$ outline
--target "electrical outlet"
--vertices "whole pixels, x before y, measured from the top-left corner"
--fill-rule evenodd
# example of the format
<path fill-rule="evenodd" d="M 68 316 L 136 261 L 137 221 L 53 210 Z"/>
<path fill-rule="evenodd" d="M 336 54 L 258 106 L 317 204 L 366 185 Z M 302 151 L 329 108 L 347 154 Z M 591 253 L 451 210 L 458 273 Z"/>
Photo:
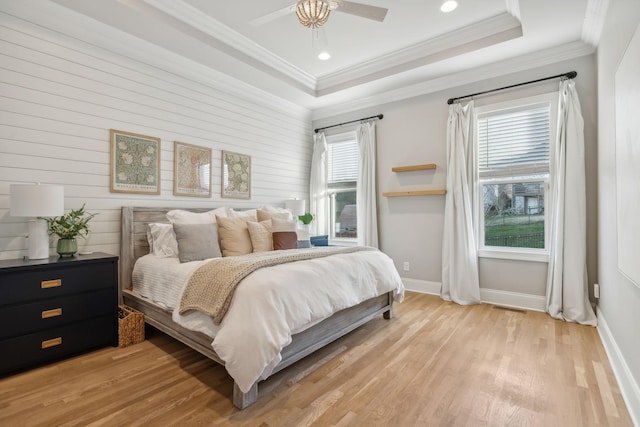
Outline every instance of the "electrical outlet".
<path fill-rule="evenodd" d="M 598 283 L 594 284 L 594 296 L 595 298 L 599 298 L 600 296 L 600 287 Z"/>
<path fill-rule="evenodd" d="M 407 272 L 410 271 L 410 263 L 409 261 L 405 261 L 403 264 L 403 270 Z"/>

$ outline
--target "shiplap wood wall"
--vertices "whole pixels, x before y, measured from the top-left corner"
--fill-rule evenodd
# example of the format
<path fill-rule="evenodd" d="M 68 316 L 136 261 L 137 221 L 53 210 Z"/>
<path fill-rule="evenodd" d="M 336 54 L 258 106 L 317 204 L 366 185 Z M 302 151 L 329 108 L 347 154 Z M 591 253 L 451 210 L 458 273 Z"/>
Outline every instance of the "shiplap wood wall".
<path fill-rule="evenodd" d="M 240 92 L 212 79 L 194 78 L 197 73 L 176 74 L 172 68 L 142 62 L 33 23 L 0 10 L 0 260 L 26 256 L 27 219 L 9 216 L 9 186 L 13 183 L 40 183 L 61 184 L 65 186 L 65 209 L 79 208 L 85 203 L 87 210 L 100 214 L 91 221 L 91 233 L 86 242 L 79 241 L 80 250 L 119 254 L 120 210 L 122 205 L 212 207 L 224 206 L 245 207 L 281 204 L 290 197 L 307 198 L 312 147 L 310 113 L 294 106 L 290 108 Z M 132 195 L 109 192 L 109 129 L 117 129 L 161 138 L 161 195 Z M 213 153 L 212 176 L 213 197 L 209 199 L 173 196 L 173 148 L 174 140 L 211 148 Z M 220 198 L 222 149 L 250 155 L 252 159 L 252 198 L 247 201 Z"/>

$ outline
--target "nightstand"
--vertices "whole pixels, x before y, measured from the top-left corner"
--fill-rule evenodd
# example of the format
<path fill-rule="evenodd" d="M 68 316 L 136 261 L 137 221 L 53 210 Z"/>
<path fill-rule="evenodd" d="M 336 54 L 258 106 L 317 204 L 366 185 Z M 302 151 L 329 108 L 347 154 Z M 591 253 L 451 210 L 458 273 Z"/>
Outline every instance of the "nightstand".
<path fill-rule="evenodd" d="M 118 257 L 103 253 L 94 253 L 87 255 L 77 255 L 71 258 L 52 257 L 41 260 L 0 260 L 0 375 L 32 367 L 100 347 L 118 345 Z"/>

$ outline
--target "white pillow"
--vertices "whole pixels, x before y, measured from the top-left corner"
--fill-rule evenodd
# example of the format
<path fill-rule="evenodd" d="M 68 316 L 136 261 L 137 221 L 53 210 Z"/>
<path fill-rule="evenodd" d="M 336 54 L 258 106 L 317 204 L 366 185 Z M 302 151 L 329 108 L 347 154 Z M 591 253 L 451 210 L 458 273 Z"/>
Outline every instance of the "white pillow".
<path fill-rule="evenodd" d="M 278 207 L 270 206 L 265 205 L 265 206 L 260 207 L 259 209 L 270 212 L 277 213 L 288 213 L 292 218 L 292 213 L 290 209 Z"/>
<path fill-rule="evenodd" d="M 172 224 L 154 223 L 149 223 L 147 230 L 147 237 L 150 249 L 150 253 L 160 258 L 178 257 L 178 246 L 177 241 Z"/>
<path fill-rule="evenodd" d="M 257 222 L 257 209 L 252 209 L 241 211 L 235 211 L 234 209 L 230 208 L 227 212 L 227 217 L 230 218 L 241 218 L 255 222 Z"/>
<path fill-rule="evenodd" d="M 288 231 L 297 232 L 297 221 L 292 219 L 284 219 L 275 217 L 271 219 L 272 223 L 272 232 L 290 232 Z"/>
<path fill-rule="evenodd" d="M 223 217 L 227 217 L 227 207 L 221 207 L 207 212 L 199 213 L 182 210 L 172 210 L 166 213 L 167 219 L 173 224 L 203 224 L 216 223 L 216 215 Z"/>

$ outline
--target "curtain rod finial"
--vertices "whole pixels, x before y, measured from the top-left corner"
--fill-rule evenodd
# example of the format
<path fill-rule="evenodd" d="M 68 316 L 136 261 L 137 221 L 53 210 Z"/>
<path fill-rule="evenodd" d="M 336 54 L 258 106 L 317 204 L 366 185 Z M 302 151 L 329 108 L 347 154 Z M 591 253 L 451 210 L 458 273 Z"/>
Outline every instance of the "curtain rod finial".
<path fill-rule="evenodd" d="M 577 72 L 575 71 L 570 71 L 572 72 L 568 72 L 566 75 L 567 78 L 572 79 L 576 77 L 577 77 Z"/>

